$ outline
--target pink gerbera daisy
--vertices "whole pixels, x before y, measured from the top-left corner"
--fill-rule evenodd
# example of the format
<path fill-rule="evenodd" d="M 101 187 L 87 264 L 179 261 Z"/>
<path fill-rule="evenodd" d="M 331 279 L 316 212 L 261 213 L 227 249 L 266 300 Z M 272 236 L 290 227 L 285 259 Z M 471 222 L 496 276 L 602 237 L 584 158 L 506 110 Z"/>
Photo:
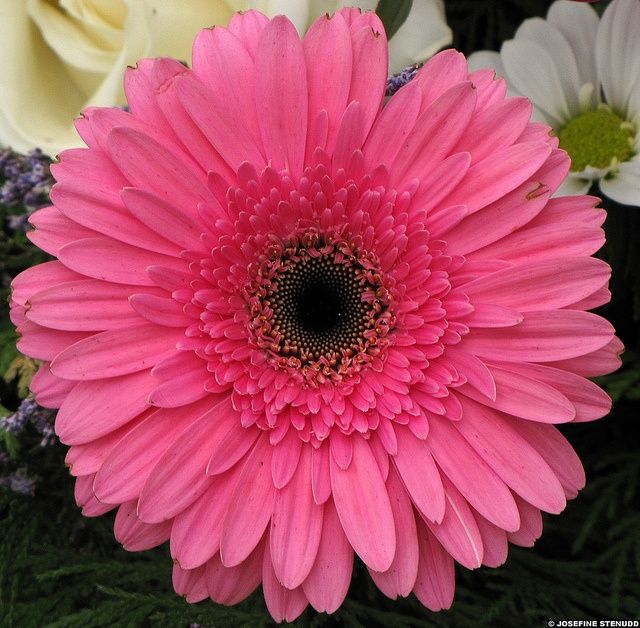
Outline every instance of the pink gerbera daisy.
<path fill-rule="evenodd" d="M 347 594 L 355 551 L 380 589 L 392 598 L 414 594 L 431 610 L 450 607 L 454 592 L 454 560 L 469 568 L 505 562 L 508 541 L 529 547 L 541 532 L 541 511 L 558 514 L 585 483 L 582 467 L 570 445 L 552 424 L 596 419 L 609 411 L 609 397 L 586 378 L 615 370 L 621 346 L 608 322 L 587 311 L 608 301 L 609 266 L 590 256 L 602 245 L 604 213 L 590 196 L 550 198 L 568 172 L 569 160 L 544 125 L 529 123 L 530 103 L 524 98 L 505 99 L 505 83 L 489 71 L 468 72 L 464 57 L 451 49 L 436 56 L 383 107 L 388 45 L 376 15 L 347 9 L 315 22 L 302 41 L 287 18 L 268 19 L 254 11 L 236 15 L 227 29 L 203 30 L 194 42 L 192 71 L 172 59 L 145 60 L 125 75 L 130 111 L 90 108 L 76 125 L 88 148 L 64 151 L 54 168 L 53 205 L 34 214 L 31 240 L 58 259 L 23 272 L 13 283 L 12 314 L 24 353 L 44 362 L 31 386 L 41 405 L 60 409 L 56 422 L 84 514 L 93 517 L 116 507 L 115 535 L 128 550 L 142 550 L 170 540 L 176 591 L 192 602 L 208 597 L 223 604 L 237 604 L 261 584 L 273 618 L 294 620 L 309 603 L 319 611 L 335 612 Z"/>

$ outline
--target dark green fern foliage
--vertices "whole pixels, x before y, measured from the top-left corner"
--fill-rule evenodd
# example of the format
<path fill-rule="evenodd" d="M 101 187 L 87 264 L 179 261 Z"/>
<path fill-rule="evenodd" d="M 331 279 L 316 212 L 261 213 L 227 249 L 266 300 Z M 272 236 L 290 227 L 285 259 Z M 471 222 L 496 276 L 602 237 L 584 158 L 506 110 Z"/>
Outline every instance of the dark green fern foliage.
<path fill-rule="evenodd" d="M 331 617 L 308 610 L 295 624 L 304 627 L 342 626 L 349 628 L 388 626 L 393 628 L 491 626 L 544 626 L 547 620 L 598 618 L 634 619 L 640 617 L 640 453 L 638 421 L 640 414 L 640 368 L 637 319 L 640 269 L 640 219 L 635 209 L 606 204 L 611 213 L 605 226 L 610 240 L 602 254 L 613 266 L 613 302 L 603 312 L 616 326 L 628 349 L 623 370 L 600 380 L 616 402 L 610 417 L 593 424 L 567 426 L 562 429 L 583 459 L 587 472 L 588 486 L 560 517 L 545 517 L 545 534 L 534 549 L 511 548 L 507 564 L 498 569 L 458 570 L 457 596 L 451 611 L 429 613 L 412 597 L 391 602 L 376 590 L 362 565 L 357 563 L 349 595 L 342 608 Z M 0 442 L 0 452 L 10 456 L 12 465 L 24 467 L 37 479 L 35 497 L 25 497 L 0 488 L 0 626 L 10 628 L 189 627 L 193 622 L 203 626 L 260 628 L 273 625 L 259 591 L 238 607 L 226 608 L 206 602 L 191 606 L 172 592 L 171 561 L 166 546 L 139 554 L 125 553 L 112 537 L 113 514 L 92 520 L 81 516 L 73 501 L 73 482 L 64 468 L 64 446 L 40 447 L 40 435 L 28 431 L 19 438 L 7 438 Z M 455 45 L 466 53 L 482 48 L 498 48 L 524 18 L 545 13 L 549 3 L 543 0 L 446 0 L 448 20 L 455 33 Z M 0 233 L 0 272 L 5 293 L 9 278 L 40 259 L 40 254 L 27 244 L 23 234 Z M 0 363 L 3 373 L 16 356 L 5 301 L 0 310 Z M 3 405 L 13 411 L 19 402 L 16 381 L 0 384 Z"/>

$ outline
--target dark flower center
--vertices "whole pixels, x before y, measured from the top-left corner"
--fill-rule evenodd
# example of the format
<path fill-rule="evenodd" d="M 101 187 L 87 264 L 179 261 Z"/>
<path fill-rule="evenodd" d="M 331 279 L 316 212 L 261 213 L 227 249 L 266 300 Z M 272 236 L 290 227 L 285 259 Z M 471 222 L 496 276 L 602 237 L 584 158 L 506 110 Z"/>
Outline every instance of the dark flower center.
<path fill-rule="evenodd" d="M 387 335 L 396 322 L 392 311 L 390 286 L 380 270 L 377 257 L 360 250 L 357 243 L 336 237 L 324 236 L 312 229 L 290 241 L 271 244 L 258 262 L 249 270 L 253 280 L 243 289 L 251 317 L 250 325 L 255 344 L 268 352 L 274 365 L 299 372 L 307 381 L 322 378 L 340 378 L 356 372 L 379 355 L 389 342 Z"/>
<path fill-rule="evenodd" d="M 354 266 L 336 262 L 333 256 L 310 258 L 305 256 L 281 275 L 274 283 L 273 294 L 269 300 L 273 310 L 274 330 L 283 334 L 288 353 L 306 355 L 318 359 L 323 355 L 338 353 L 343 349 L 355 349 L 364 342 L 362 335 L 366 328 L 370 305 L 362 300 L 364 278 Z"/>

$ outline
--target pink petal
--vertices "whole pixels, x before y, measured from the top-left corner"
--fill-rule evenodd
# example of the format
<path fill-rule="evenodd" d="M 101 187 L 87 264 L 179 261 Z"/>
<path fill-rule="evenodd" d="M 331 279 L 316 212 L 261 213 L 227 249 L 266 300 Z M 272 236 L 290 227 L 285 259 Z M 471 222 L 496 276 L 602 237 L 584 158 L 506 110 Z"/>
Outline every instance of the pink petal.
<path fill-rule="evenodd" d="M 302 448 L 298 467 L 291 481 L 284 487 L 277 491 L 270 528 L 270 546 L 273 568 L 279 582 L 289 589 L 294 589 L 302 584 L 313 566 L 319 546 L 322 529 L 323 508 L 314 503 L 311 487 L 311 448 L 307 445 Z"/>
<path fill-rule="evenodd" d="M 480 161 L 496 151 L 513 144 L 520 135 L 529 121 L 532 109 L 529 99 L 519 97 L 501 100 L 477 113 L 470 123 L 464 135 L 455 147 L 452 152 L 467 152 L 471 154 L 473 163 Z"/>
<path fill-rule="evenodd" d="M 322 533 L 314 564 L 302 586 L 305 594 L 312 606 L 319 612 L 332 613 L 339 608 L 346 596 L 351 580 L 353 565 L 353 549 L 345 535 L 333 502 L 332 500 L 325 502 L 324 511 Z"/>
<path fill-rule="evenodd" d="M 254 59 L 261 32 L 269 21 L 265 15 L 255 10 L 248 10 L 234 13 L 229 22 L 228 29 L 244 44 L 252 59 Z"/>
<path fill-rule="evenodd" d="M 508 370 L 522 374 L 545 383 L 555 388 L 565 396 L 574 406 L 576 410 L 575 422 L 590 421 L 600 418 L 609 413 L 612 403 L 608 394 L 592 382 L 580 376 L 570 372 L 544 365 L 527 364 L 503 363 L 496 365 Z"/>
<path fill-rule="evenodd" d="M 432 104 L 418 119 L 415 126 L 403 144 L 394 161 L 390 171 L 392 184 L 409 180 L 433 169 L 448 155 L 465 130 L 475 109 L 476 96 L 475 90 L 470 82 L 463 82 L 449 89 Z M 453 203 L 447 201 L 447 205 L 467 204 L 466 200 Z"/>
<path fill-rule="evenodd" d="M 54 260 L 28 268 L 15 277 L 11 283 L 11 298 L 13 302 L 23 305 L 29 300 L 31 296 L 38 292 L 49 288 L 54 285 L 78 280 L 84 277 L 68 269 L 58 261 Z"/>
<path fill-rule="evenodd" d="M 178 562 L 183 568 L 192 569 L 201 565 L 210 559 L 219 551 L 223 520 L 229 507 L 239 477 L 240 465 L 224 474 L 215 477 L 207 490 L 190 506 L 177 515 L 173 521 L 170 546 L 172 558 Z"/>
<path fill-rule="evenodd" d="M 465 395 L 487 406 L 525 419 L 547 423 L 559 423 L 573 420 L 576 415 L 576 410 L 570 400 L 553 386 L 510 370 L 507 364 L 504 369 L 493 366 L 488 366 L 496 383 L 497 394 L 495 400 L 489 400 L 472 389 L 464 386 L 458 389 Z"/>
<path fill-rule="evenodd" d="M 61 379 L 54 376 L 51 372 L 47 362 L 40 367 L 30 383 L 30 389 L 33 393 L 39 405 L 48 408 L 59 408 L 67 396 L 76 384 L 76 382 Z"/>
<path fill-rule="evenodd" d="M 447 477 L 442 477 L 445 492 L 446 504 L 445 515 L 440 524 L 424 520 L 428 528 L 448 553 L 458 562 L 469 569 L 475 569 L 481 565 L 483 558 L 483 550 L 482 539 L 475 520 L 467 502 Z"/>
<path fill-rule="evenodd" d="M 94 232 L 82 237 L 104 235 L 118 241 L 150 251 L 167 255 L 179 255 L 180 249 L 171 240 L 171 231 L 163 231 L 165 237 L 161 237 L 149 229 L 126 210 L 120 201 L 120 189 L 108 190 L 88 187 L 84 180 L 61 182 L 55 185 L 51 193 L 52 200 L 64 215 L 75 222 Z"/>
<path fill-rule="evenodd" d="M 329 443 L 322 443 L 319 448 L 314 448 L 312 452 L 312 488 L 314 499 L 317 504 L 323 504 L 328 500 L 331 494 L 330 455 Z"/>
<path fill-rule="evenodd" d="M 158 524 L 149 524 L 141 522 L 136 513 L 137 500 L 131 500 L 121 505 L 118 510 L 114 524 L 114 534 L 117 541 L 120 542 L 127 551 L 141 551 L 153 548 L 163 543 L 168 540 L 170 534 L 172 523 L 172 519 Z"/>
<path fill-rule="evenodd" d="M 430 422 L 431 429 L 427 443 L 438 465 L 469 503 L 485 517 L 498 526 L 507 530 L 517 530 L 520 524 L 517 508 L 510 491 L 504 483 L 472 448 L 448 420 L 433 417 Z"/>
<path fill-rule="evenodd" d="M 496 568 L 506 562 L 508 552 L 508 544 L 507 533 L 501 528 L 492 523 L 479 514 L 475 513 L 474 514 L 481 536 L 484 550 L 483 557 L 483 565 Z M 520 527 L 520 521 L 517 526 Z M 518 521 L 520 519 L 518 514 Z"/>
<path fill-rule="evenodd" d="M 398 596 L 407 597 L 415 586 L 418 569 L 419 553 L 415 519 L 413 508 L 405 488 L 396 472 L 391 467 L 386 484 L 394 517 L 397 544 L 394 559 L 389 569 L 381 573 L 369 569 L 369 573 L 380 590 L 388 597 L 395 600 Z"/>
<path fill-rule="evenodd" d="M 60 249 L 69 243 L 96 235 L 94 231 L 83 227 L 64 216 L 55 206 L 41 208 L 30 216 L 29 221 L 36 229 L 27 232 L 28 239 L 34 244 L 51 255 L 58 256 Z"/>
<path fill-rule="evenodd" d="M 511 423 L 514 429 L 534 447 L 554 472 L 564 489 L 567 498 L 573 498 L 577 496 L 578 491 L 584 488 L 586 481 L 584 469 L 577 454 L 564 436 L 555 427 L 551 426 L 513 420 Z"/>
<path fill-rule="evenodd" d="M 75 332 L 61 331 L 49 329 L 26 320 L 18 325 L 17 331 L 21 336 L 17 342 L 17 347 L 20 352 L 34 359 L 45 361 L 51 361 L 71 346 L 80 341 L 87 338 L 87 332 Z"/>
<path fill-rule="evenodd" d="M 174 564 L 172 578 L 173 585 L 176 593 L 184 597 L 190 603 L 196 603 L 208 597 L 205 576 L 205 570 L 204 566 L 198 568 L 193 570 L 184 570 L 178 565 Z"/>
<path fill-rule="evenodd" d="M 125 244 L 106 237 L 90 237 L 76 240 L 62 247 L 58 253 L 59 260 L 69 268 L 88 277 L 121 284 L 132 284 L 142 286 L 150 286 L 155 285 L 147 273 L 146 268 L 152 265 L 159 265 L 178 270 L 186 270 L 188 265 L 182 260 L 177 258 L 159 254 Z"/>
<path fill-rule="evenodd" d="M 93 493 L 92 487 L 94 476 L 92 473 L 91 475 L 82 476 L 77 478 L 74 491 L 74 496 L 77 504 L 82 510 L 82 514 L 87 517 L 95 517 L 100 516 L 116 507 L 112 504 L 107 504 L 99 502 Z"/>
<path fill-rule="evenodd" d="M 422 520 L 417 518 L 419 549 L 419 562 L 417 579 L 413 591 L 419 601 L 432 611 L 437 611 L 450 608 L 453 601 L 455 590 L 455 579 L 454 562 L 451 556 L 431 533 Z"/>
<path fill-rule="evenodd" d="M 514 494 L 514 497 L 519 508 L 521 523 L 520 529 L 507 535 L 509 542 L 525 547 L 532 547 L 537 539 L 541 536 L 543 528 L 542 516 L 540 510 L 519 496 Z"/>
<path fill-rule="evenodd" d="M 127 300 L 130 295 L 140 288 L 135 286 L 115 284 L 89 279 L 62 283 L 35 293 L 28 301 L 27 319 L 39 324 L 51 328 L 72 331 L 100 331 L 140 324 L 141 319 L 130 306 Z"/>
<path fill-rule="evenodd" d="M 275 488 L 281 489 L 289 483 L 297 469 L 302 447 L 302 442 L 295 429 L 289 429 L 285 437 L 274 448 L 272 460 L 272 476 Z M 310 482 L 313 475 L 310 469 Z"/>
<path fill-rule="evenodd" d="M 457 188 L 447 199 L 447 203 L 451 205 L 464 204 L 473 212 L 485 207 L 515 189 L 533 175 L 549 156 L 551 151 L 549 147 L 543 144 L 533 142 L 513 145 L 496 152 L 483 160 L 471 166 L 466 176 Z"/>
<path fill-rule="evenodd" d="M 301 615 L 308 603 L 308 601 L 301 587 L 291 590 L 287 589 L 278 582 L 273 566 L 268 542 L 264 551 L 262 578 L 264 598 L 269 612 L 275 621 L 279 623 L 283 621 L 291 622 Z"/>
<path fill-rule="evenodd" d="M 606 284 L 610 278 L 611 270 L 608 264 L 596 258 L 568 258 L 561 259 L 548 259 L 511 267 L 477 279 L 464 285 L 464 292 L 471 300 L 514 308 L 523 312 L 555 309 L 564 307 L 585 298 Z"/>
<path fill-rule="evenodd" d="M 580 311 L 560 310 L 527 313 L 523 322 L 516 326 L 502 329 L 474 329 L 463 341 L 464 348 L 479 357 L 510 362 L 530 361 L 537 362 L 549 362 L 577 357 L 600 349 L 610 341 L 614 332 L 613 327 L 604 319 L 594 314 Z"/>
<path fill-rule="evenodd" d="M 495 411 L 461 396 L 464 413 L 463 419 L 454 425 L 475 450 L 506 484 L 525 499 L 537 507 L 552 513 L 558 513 L 564 509 L 566 501 L 562 488 L 556 476 L 548 465 L 533 447 L 504 419 Z"/>
<path fill-rule="evenodd" d="M 419 70 L 415 78 L 416 83 L 422 90 L 422 112 L 434 102 L 445 92 L 453 86 L 467 80 L 467 64 L 464 55 L 451 49 L 440 52 L 427 61 L 423 67 Z"/>
<path fill-rule="evenodd" d="M 219 553 L 212 557 L 206 564 L 206 577 L 207 589 L 211 599 L 217 603 L 227 605 L 234 605 L 248 597 L 258 586 L 262 579 L 262 567 L 265 548 L 266 543 L 262 540 L 245 561 L 234 567 L 226 567 L 222 564 Z"/>
<path fill-rule="evenodd" d="M 212 478 L 205 473 L 206 465 L 210 455 L 210 443 L 215 440 L 216 433 L 224 430 L 228 424 L 224 421 L 230 410 L 230 400 L 225 399 L 194 421 L 170 446 L 155 465 L 141 491 L 138 507 L 138 515 L 144 522 L 157 523 L 173 517 L 192 504 L 199 496 L 203 494 L 212 482 Z"/>
<path fill-rule="evenodd" d="M 204 247 L 200 239 L 203 228 L 190 212 L 186 212 L 147 191 L 134 188 L 125 188 L 122 192 L 122 199 L 129 212 L 150 229 L 161 236 L 169 236 L 172 242 L 184 249 L 203 251 Z"/>
<path fill-rule="evenodd" d="M 440 522 L 444 516 L 445 508 L 445 498 L 441 478 L 432 456 L 425 442 L 415 437 L 409 430 L 399 427 L 395 430 L 398 443 L 398 452 L 393 459 L 399 474 L 415 506 L 424 516 L 433 521 Z"/>
<path fill-rule="evenodd" d="M 519 234 L 519 229 L 533 219 L 540 212 L 547 202 L 550 194 L 549 190 L 540 194 L 540 183 L 531 181 L 523 184 L 482 209 L 468 216 L 446 234 L 447 248 L 452 254 L 466 255 L 496 241 L 499 245 L 505 237 L 512 233 Z M 501 255 L 494 255 L 496 259 Z"/>
<path fill-rule="evenodd" d="M 203 180 L 194 172 L 193 168 L 180 157 L 149 137 L 131 128 L 117 127 L 110 132 L 108 139 L 109 153 L 114 163 L 126 177 L 131 186 L 153 193 L 168 202 L 182 208 L 195 216 L 198 203 L 208 200 L 210 195 Z"/>
<path fill-rule="evenodd" d="M 142 324 L 121 329 L 105 331 L 74 343 L 56 356 L 51 365 L 52 372 L 59 377 L 76 380 L 94 380 L 119 376 L 145 370 L 151 367 L 175 348 L 177 342 L 184 337 L 184 330 L 179 329 L 159 327 L 153 324 Z"/>
<path fill-rule="evenodd" d="M 490 371 L 484 363 L 472 354 L 465 351 L 457 347 L 447 347 L 447 362 L 457 370 L 459 374 L 465 377 L 469 385 L 472 386 L 482 394 L 490 399 L 495 399 L 496 395 L 496 386 Z"/>
<path fill-rule="evenodd" d="M 149 391 L 153 385 L 153 379 L 148 369 L 129 375 L 105 380 L 89 381 L 78 383 L 63 402 L 56 419 L 56 431 L 64 444 L 77 444 L 86 443 L 112 432 L 149 408 L 147 398 Z"/>
<path fill-rule="evenodd" d="M 618 338 L 614 337 L 609 342 L 599 349 L 577 357 L 554 361 L 549 366 L 556 367 L 576 374 L 585 377 L 593 377 L 608 374 L 618 369 L 621 364 L 621 355 L 624 350 L 624 346 Z"/>
<path fill-rule="evenodd" d="M 224 520 L 221 542 L 221 558 L 224 566 L 233 567 L 244 561 L 258 544 L 273 513 L 276 491 L 273 485 L 271 475 L 271 464 L 272 448 L 265 433 L 257 442 L 245 462 L 229 508 Z M 268 545 L 264 555 L 268 553 Z"/>
<path fill-rule="evenodd" d="M 171 298 L 167 298 L 152 294 L 144 293 L 133 294 L 129 298 L 129 302 L 132 308 L 143 318 L 159 325 L 170 327 L 186 327 L 194 321 L 184 313 L 182 304 Z"/>
<path fill-rule="evenodd" d="M 387 491 L 368 443 L 360 436 L 352 436 L 353 446 L 353 458 L 348 468 L 343 470 L 331 457 L 331 476 L 332 490 L 337 512 L 346 535 L 353 548 L 367 566 L 376 571 L 386 571 L 392 563 L 396 548 L 395 530 L 393 516 Z"/>
<path fill-rule="evenodd" d="M 352 54 L 350 30 L 342 16 L 338 13 L 330 17 L 328 13 L 323 15 L 310 26 L 304 37 L 303 46 L 307 69 L 310 126 L 314 123 L 320 110 L 326 110 L 328 117 L 328 130 L 327 145 L 320 147 L 332 152 L 339 124 L 347 105 L 352 75 Z M 307 150 L 312 152 L 316 147 L 308 145 Z M 322 63 L 316 63 L 319 57 L 326 61 Z"/>
<path fill-rule="evenodd" d="M 172 410 L 155 410 L 145 420 L 122 439 L 117 448 L 113 449 L 96 475 L 94 489 L 102 500 L 117 503 L 127 501 L 138 497 L 151 471 L 165 452 L 181 433 L 210 408 L 209 399 L 181 408 L 179 414 Z"/>
<path fill-rule="evenodd" d="M 388 67 L 388 48 L 383 26 L 378 16 L 372 13 L 366 13 L 354 21 L 350 27 L 352 36 L 353 66 L 348 101 L 358 101 L 362 107 L 365 135 L 367 134 L 380 110 L 383 103 Z"/>
<path fill-rule="evenodd" d="M 302 172 L 308 116 L 306 68 L 302 44 L 293 24 L 283 16 L 276 16 L 262 31 L 256 54 L 255 98 L 261 135 L 267 158 L 275 169 L 287 168 L 290 174 L 296 179 Z"/>

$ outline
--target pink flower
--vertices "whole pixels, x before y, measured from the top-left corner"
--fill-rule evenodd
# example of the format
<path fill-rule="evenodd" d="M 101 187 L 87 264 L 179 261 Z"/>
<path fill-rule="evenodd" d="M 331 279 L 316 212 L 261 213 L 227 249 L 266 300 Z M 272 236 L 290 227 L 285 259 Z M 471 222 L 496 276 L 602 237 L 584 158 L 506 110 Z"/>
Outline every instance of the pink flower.
<path fill-rule="evenodd" d="M 383 107 L 388 51 L 382 26 L 375 14 L 345 10 L 316 22 L 301 42 L 290 21 L 250 12 L 235 16 L 227 29 L 203 30 L 194 43 L 192 71 L 169 59 L 144 60 L 124 78 L 131 114 L 115 109 L 89 109 L 76 125 L 89 148 L 64 151 L 54 170 L 53 205 L 33 215 L 32 241 L 59 259 L 25 271 L 14 282 L 12 314 L 24 353 L 45 362 L 31 385 L 40 404 L 59 409 L 56 428 L 62 441 L 71 446 L 67 457 L 84 514 L 94 517 L 118 506 L 114 533 L 128 550 L 143 550 L 170 540 L 176 591 L 194 602 L 207 597 L 224 604 L 238 603 L 262 583 L 266 603 L 275 620 L 294 620 L 310 602 L 318 611 L 336 611 L 348 590 L 355 551 L 380 589 L 392 598 L 413 592 L 431 610 L 450 607 L 454 592 L 454 560 L 471 569 L 505 562 L 508 542 L 530 547 L 541 532 L 541 511 L 558 514 L 585 483 L 580 460 L 553 423 L 589 421 L 607 414 L 611 400 L 587 378 L 616 370 L 622 348 L 608 322 L 587 311 L 608 301 L 609 266 L 590 256 L 603 244 L 603 213 L 591 196 L 550 198 L 568 172 L 568 160 L 544 125 L 529 123 L 531 107 L 525 98 L 505 99 L 505 83 L 486 70 L 468 74 L 465 58 L 451 49 L 436 56 Z"/>

